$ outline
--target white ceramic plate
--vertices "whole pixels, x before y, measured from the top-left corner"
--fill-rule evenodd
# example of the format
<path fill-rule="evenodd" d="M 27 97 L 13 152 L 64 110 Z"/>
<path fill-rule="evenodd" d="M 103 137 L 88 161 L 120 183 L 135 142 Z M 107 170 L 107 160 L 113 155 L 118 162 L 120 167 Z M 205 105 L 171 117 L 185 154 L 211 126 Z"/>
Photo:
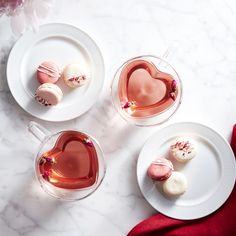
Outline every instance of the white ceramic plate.
<path fill-rule="evenodd" d="M 166 127 L 158 131 L 147 140 L 139 156 L 137 167 L 137 176 L 139 185 L 142 193 L 146 199 L 156 210 L 170 217 L 178 219 L 196 219 L 208 215 L 216 210 L 226 201 L 230 194 L 235 183 L 236 171 L 235 158 L 231 148 L 226 140 L 215 131 L 203 125 L 195 123 L 177 123 Z M 169 198 L 165 196 L 160 185 L 156 186 L 153 182 L 147 175 L 147 169 L 152 161 L 159 157 L 167 157 L 170 143 L 179 136 L 189 136 L 195 139 L 198 145 L 197 155 L 186 164 L 180 164 L 173 162 L 175 170 L 180 171 L 187 176 L 189 186 L 186 192 L 181 196 L 177 198 Z"/>
<path fill-rule="evenodd" d="M 7 77 L 10 90 L 15 99 L 22 108 L 32 115 L 41 119 L 51 121 L 63 121 L 75 118 L 84 113 L 95 103 L 103 86 L 104 76 L 104 65 L 102 56 L 99 49 L 93 40 L 85 33 L 76 27 L 69 25 L 56 23 L 54 24 L 42 25 L 37 32 L 28 31 L 17 41 L 10 53 L 7 66 Z M 39 64 L 47 60 L 53 61 L 62 69 L 68 64 L 78 62 L 81 66 L 82 70 L 87 74 L 90 79 L 89 83 L 82 87 L 76 89 L 72 89 L 65 86 L 63 81 L 59 81 L 58 84 L 62 89 L 64 94 L 63 100 L 57 106 L 48 108 L 40 105 L 34 99 L 34 95 L 35 91 L 39 85 L 35 77 L 35 73 Z"/>

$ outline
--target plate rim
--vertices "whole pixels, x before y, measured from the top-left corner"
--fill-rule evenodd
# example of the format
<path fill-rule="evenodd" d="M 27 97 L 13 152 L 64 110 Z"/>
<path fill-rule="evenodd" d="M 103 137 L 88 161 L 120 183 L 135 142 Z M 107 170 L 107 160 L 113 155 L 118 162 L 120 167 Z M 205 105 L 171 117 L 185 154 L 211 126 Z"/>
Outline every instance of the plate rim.
<path fill-rule="evenodd" d="M 12 47 L 8 56 L 6 68 L 6 74 L 7 82 L 9 89 L 10 92 L 12 96 L 18 105 L 28 114 L 29 114 L 34 117 L 44 121 L 55 122 L 59 122 L 68 121 L 76 118 L 83 115 L 91 109 L 95 104 L 97 100 L 98 99 L 94 99 L 94 100 L 91 104 L 88 109 L 82 112 L 77 112 L 77 113 L 70 116 L 65 117 L 61 118 L 57 116 L 55 117 L 57 118 L 50 116 L 51 117 L 45 116 L 41 117 L 40 115 L 34 114 L 29 110 L 27 109 L 18 101 L 16 93 L 13 87 L 11 82 L 9 82 L 10 72 L 9 73 L 10 68 L 10 64 L 11 62 L 16 49 L 15 49 L 21 42 L 22 38 L 27 37 L 26 34 L 28 34 L 32 32 L 31 30 L 28 30 L 22 34 L 16 41 Z M 102 66 L 101 68 L 103 80 L 102 80 L 97 97 L 100 97 L 103 91 L 105 82 L 105 64 L 104 60 L 103 55 L 100 48 L 91 36 L 83 30 L 72 24 L 54 22 L 56 23 L 51 23 L 41 24 L 36 34 L 43 28 L 50 27 L 64 27 L 72 29 L 82 34 L 89 39 L 96 49 L 99 55 L 100 59 L 99 59 Z M 30 43 L 28 46 L 32 46 Z"/>
<path fill-rule="evenodd" d="M 141 192 L 145 200 L 158 212 L 169 217 L 174 219 L 187 220 L 199 219 L 211 214 L 219 209 L 227 200 L 231 194 L 235 185 L 236 177 L 236 157 L 235 157 L 232 149 L 227 139 L 215 130 L 212 128 L 204 124 L 196 122 L 186 121 L 181 121 L 183 122 L 178 122 L 169 124 L 157 130 L 150 136 L 148 138 L 143 145 L 140 151 L 137 162 L 136 169 L 136 173 L 138 185 Z M 161 211 L 154 206 L 154 205 L 149 199 L 146 195 L 142 187 L 142 185 L 140 179 L 141 177 L 139 173 L 139 170 L 141 155 L 145 147 L 155 135 L 159 132 L 166 129 L 169 129 L 174 126 L 178 126 L 181 125 L 188 125 L 197 127 L 201 127 L 205 129 L 209 130 L 218 136 L 224 143 L 234 159 L 235 160 L 233 169 L 235 170 L 234 175 L 232 178 L 234 180 L 232 186 L 230 186 L 229 190 L 227 193 L 227 197 L 221 201 L 221 203 L 217 205 L 217 207 L 209 212 L 204 214 L 200 214 L 199 213 L 197 217 L 182 217 L 180 216 L 176 217 L 176 214 L 172 215 L 173 214 L 168 214 L 168 212 Z"/>

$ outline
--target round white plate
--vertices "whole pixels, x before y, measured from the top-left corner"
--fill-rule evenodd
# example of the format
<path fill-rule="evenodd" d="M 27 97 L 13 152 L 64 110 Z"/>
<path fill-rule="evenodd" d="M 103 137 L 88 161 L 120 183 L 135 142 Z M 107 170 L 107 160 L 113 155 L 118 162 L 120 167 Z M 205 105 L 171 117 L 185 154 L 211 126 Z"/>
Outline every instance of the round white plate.
<path fill-rule="evenodd" d="M 57 23 L 40 26 L 37 32 L 27 31 L 16 43 L 10 53 L 7 65 L 7 77 L 10 90 L 14 98 L 22 108 L 32 115 L 41 119 L 51 121 L 63 121 L 75 118 L 84 113 L 95 103 L 103 86 L 104 78 L 104 65 L 101 53 L 94 41 L 85 33 L 79 29 L 70 25 Z M 58 85 L 62 88 L 64 95 L 63 99 L 60 104 L 54 107 L 45 107 L 37 103 L 34 99 L 34 94 L 39 84 L 35 77 L 37 67 L 44 61 L 54 61 L 62 70 L 68 63 L 79 63 L 83 71 L 89 78 L 89 83 L 82 87 L 75 89 L 68 88 L 63 81 L 59 80 Z"/>
<path fill-rule="evenodd" d="M 158 131 L 147 140 L 140 153 L 137 165 L 137 176 L 139 185 L 142 193 L 148 202 L 157 210 L 167 216 L 178 219 L 195 219 L 203 217 L 217 210 L 228 198 L 235 184 L 236 170 L 235 158 L 231 148 L 225 139 L 212 129 L 200 124 L 194 123 L 177 123 L 166 127 Z M 171 141 L 180 136 L 189 136 L 196 140 L 198 147 L 196 156 L 186 164 L 180 164 L 173 162 L 175 170 L 182 172 L 188 178 L 188 188 L 186 192 L 177 198 L 167 198 L 162 191 L 161 184 L 154 184 L 152 180 L 147 176 L 147 169 L 152 161 L 159 157 L 168 157 L 168 151 Z"/>

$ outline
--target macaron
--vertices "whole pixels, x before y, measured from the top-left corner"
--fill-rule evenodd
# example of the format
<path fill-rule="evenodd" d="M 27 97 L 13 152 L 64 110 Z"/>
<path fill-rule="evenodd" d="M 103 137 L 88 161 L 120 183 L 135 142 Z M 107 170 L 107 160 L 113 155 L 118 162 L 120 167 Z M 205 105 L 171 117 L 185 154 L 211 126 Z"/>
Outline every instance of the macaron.
<path fill-rule="evenodd" d="M 76 88 L 85 85 L 88 81 L 88 79 L 86 75 L 81 71 L 80 66 L 79 64 L 70 64 L 66 66 L 63 71 L 63 78 L 66 85 L 72 88 Z"/>
<path fill-rule="evenodd" d="M 163 182 L 163 189 L 164 193 L 168 195 L 169 196 L 177 196 L 181 195 L 187 190 L 188 184 L 187 179 L 184 174 L 181 173 L 176 171 L 173 171 L 171 175 L 168 179 Z"/>
<path fill-rule="evenodd" d="M 173 141 L 170 147 L 169 154 L 170 152 L 170 157 L 180 162 L 184 163 L 194 158 L 197 152 L 197 147 L 196 143 L 192 138 L 188 137 L 180 137 Z"/>
<path fill-rule="evenodd" d="M 151 163 L 147 171 L 148 176 L 152 179 L 156 181 L 162 181 L 167 179 L 171 176 L 173 169 L 173 164 L 168 160 L 164 158 L 157 158 L 156 160 Z"/>
<path fill-rule="evenodd" d="M 37 71 L 37 77 L 36 77 L 39 83 L 43 84 L 46 83 L 56 83 L 58 80 L 60 76 L 60 70 L 58 66 L 53 62 L 49 61 L 45 61 L 38 66 Z"/>
<path fill-rule="evenodd" d="M 36 91 L 35 96 L 35 100 L 39 103 L 45 106 L 53 106 L 58 104 L 61 100 L 63 96 L 63 94 L 61 90 L 57 85 L 50 83 L 45 83 L 41 85 L 40 85 Z"/>

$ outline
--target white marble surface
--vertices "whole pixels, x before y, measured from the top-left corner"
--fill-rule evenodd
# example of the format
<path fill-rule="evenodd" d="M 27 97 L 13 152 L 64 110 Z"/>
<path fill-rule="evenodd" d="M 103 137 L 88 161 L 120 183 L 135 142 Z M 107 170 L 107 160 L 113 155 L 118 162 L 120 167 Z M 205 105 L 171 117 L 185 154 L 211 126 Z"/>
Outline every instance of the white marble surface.
<path fill-rule="evenodd" d="M 170 58 L 172 64 L 180 74 L 184 85 L 184 93 L 183 102 L 178 112 L 167 124 L 179 121 L 196 121 L 208 125 L 229 139 L 232 127 L 236 120 L 236 2 L 232 0 L 181 0 L 177 1 L 155 0 L 124 0 L 120 1 L 110 0 L 58 0 L 49 17 L 39 23 L 60 22 L 72 24 L 77 26 L 92 36 L 100 47 L 104 57 L 106 68 L 106 78 L 103 93 L 95 106 L 87 113 L 81 117 L 67 122 L 57 123 L 44 122 L 32 117 L 19 107 L 9 92 L 6 80 L 5 71 L 8 54 L 16 39 L 11 32 L 8 19 L 4 16 L 0 20 L 0 171 L 0 235 L 5 236 L 47 236 L 109 235 L 118 236 L 125 235 L 137 223 L 156 212 L 144 199 L 141 194 L 136 179 L 136 163 L 140 149 L 147 138 L 163 126 L 157 126 L 153 128 L 138 128 L 125 123 L 116 113 L 111 104 L 109 90 L 110 82 L 117 67 L 128 58 L 142 54 L 150 54 L 162 55 L 168 47 L 176 40 L 179 48 L 174 52 L 174 57 Z M 33 168 L 33 159 L 40 143 L 27 132 L 27 124 L 31 119 L 39 122 L 52 131 L 57 131 L 67 128 L 74 128 L 83 129 L 97 138 L 100 142 L 105 153 L 108 169 L 104 181 L 96 193 L 84 200 L 70 203 L 60 202 L 49 197 L 41 190 L 35 182 Z"/>

